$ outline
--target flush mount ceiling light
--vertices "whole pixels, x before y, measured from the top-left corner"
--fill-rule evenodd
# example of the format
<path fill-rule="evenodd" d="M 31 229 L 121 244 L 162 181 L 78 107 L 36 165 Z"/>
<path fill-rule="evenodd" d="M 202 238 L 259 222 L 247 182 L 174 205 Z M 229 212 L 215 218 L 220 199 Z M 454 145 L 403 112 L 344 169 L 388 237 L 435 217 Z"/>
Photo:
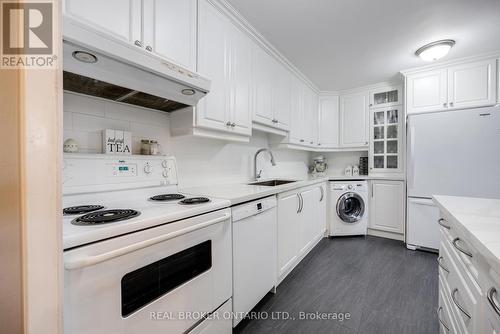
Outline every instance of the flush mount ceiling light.
<path fill-rule="evenodd" d="M 418 56 L 425 61 L 434 61 L 446 56 L 455 43 L 455 41 L 450 39 L 442 40 L 430 43 L 419 48 L 415 53 Z"/>
<path fill-rule="evenodd" d="M 85 63 L 96 63 L 98 59 L 97 58 L 96 56 L 88 52 L 84 51 L 74 51 L 72 54 L 73 57 L 78 60 Z"/>

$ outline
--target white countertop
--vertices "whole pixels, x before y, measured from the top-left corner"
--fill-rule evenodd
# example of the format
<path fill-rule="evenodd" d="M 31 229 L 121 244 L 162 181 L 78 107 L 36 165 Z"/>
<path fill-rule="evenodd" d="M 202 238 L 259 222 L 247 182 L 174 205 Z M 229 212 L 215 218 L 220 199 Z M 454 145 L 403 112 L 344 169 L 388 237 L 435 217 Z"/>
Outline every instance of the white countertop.
<path fill-rule="evenodd" d="M 468 236 L 467 240 L 488 262 L 496 272 L 500 274 L 500 199 L 490 199 L 447 196 L 433 196 L 435 202 L 439 208 L 452 217 L 460 224 L 459 228 Z"/>
<path fill-rule="evenodd" d="M 180 189 L 182 193 L 191 194 L 200 194 L 207 196 L 230 200 L 231 206 L 260 198 L 273 195 L 295 189 L 323 182 L 343 180 L 370 180 L 374 179 L 397 180 L 405 180 L 400 177 L 388 177 L 363 175 L 350 177 L 339 175 L 328 175 L 319 177 L 308 176 L 306 179 L 301 179 L 287 178 L 290 180 L 297 180 L 294 182 L 277 186 L 265 186 L 249 185 L 250 181 L 246 183 L 236 183 L 215 185 L 196 187 L 191 187 Z M 285 178 L 277 178 L 280 179 L 287 179 Z"/>
<path fill-rule="evenodd" d="M 273 195 L 295 189 L 328 181 L 329 177 L 309 177 L 306 179 L 300 180 L 292 178 L 286 178 L 287 180 L 296 180 L 296 182 L 289 183 L 277 186 L 266 186 L 250 185 L 246 183 L 238 183 L 186 188 L 180 189 L 182 193 L 191 194 L 201 194 L 206 196 L 229 200 L 233 206 L 234 205 L 260 198 Z M 285 180 L 285 178 L 277 178 Z"/>

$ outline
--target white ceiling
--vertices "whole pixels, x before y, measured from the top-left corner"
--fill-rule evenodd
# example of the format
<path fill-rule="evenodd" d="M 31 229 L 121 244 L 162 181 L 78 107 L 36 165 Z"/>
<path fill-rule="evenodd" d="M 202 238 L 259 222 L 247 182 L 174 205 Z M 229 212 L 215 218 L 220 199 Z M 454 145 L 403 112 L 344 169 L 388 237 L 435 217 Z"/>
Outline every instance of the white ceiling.
<path fill-rule="evenodd" d="M 500 0 L 228 0 L 243 16 L 316 85 L 322 90 L 331 91 L 356 87 L 394 79 L 400 70 L 428 64 L 414 55 L 415 50 L 420 46 L 439 39 L 454 39 L 457 43 L 445 60 L 483 53 L 500 49 Z"/>

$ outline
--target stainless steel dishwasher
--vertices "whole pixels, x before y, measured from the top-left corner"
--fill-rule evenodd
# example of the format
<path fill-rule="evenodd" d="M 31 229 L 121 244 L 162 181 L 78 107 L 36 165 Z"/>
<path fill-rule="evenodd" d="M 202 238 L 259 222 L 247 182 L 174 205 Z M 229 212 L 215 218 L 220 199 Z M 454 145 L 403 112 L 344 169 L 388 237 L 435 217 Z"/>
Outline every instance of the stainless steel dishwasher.
<path fill-rule="evenodd" d="M 236 315 L 233 319 L 233 328 L 237 325 L 252 308 L 276 285 L 277 273 L 277 240 L 276 236 L 277 224 L 277 201 L 275 195 L 237 206 L 232 207 L 233 227 L 233 311 Z"/>

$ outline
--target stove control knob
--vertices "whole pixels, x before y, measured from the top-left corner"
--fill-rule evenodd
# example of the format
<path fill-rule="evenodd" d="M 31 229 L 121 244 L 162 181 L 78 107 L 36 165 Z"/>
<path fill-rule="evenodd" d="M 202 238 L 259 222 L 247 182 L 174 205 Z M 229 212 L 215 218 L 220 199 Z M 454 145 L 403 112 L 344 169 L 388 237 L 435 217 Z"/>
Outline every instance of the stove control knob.
<path fill-rule="evenodd" d="M 145 163 L 147 164 L 144 167 L 144 172 L 147 174 L 151 174 L 152 172 L 152 168 L 150 164 L 149 163 Z"/>
<path fill-rule="evenodd" d="M 165 168 L 165 170 L 163 170 L 162 175 L 165 179 L 166 178 L 168 177 L 168 172 Z"/>
<path fill-rule="evenodd" d="M 163 168 L 167 168 L 168 166 L 168 161 L 167 160 L 163 160 L 162 163 L 161 162 Z"/>
<path fill-rule="evenodd" d="M 348 185 L 348 189 L 352 190 L 353 188 L 353 186 L 352 185 Z"/>

